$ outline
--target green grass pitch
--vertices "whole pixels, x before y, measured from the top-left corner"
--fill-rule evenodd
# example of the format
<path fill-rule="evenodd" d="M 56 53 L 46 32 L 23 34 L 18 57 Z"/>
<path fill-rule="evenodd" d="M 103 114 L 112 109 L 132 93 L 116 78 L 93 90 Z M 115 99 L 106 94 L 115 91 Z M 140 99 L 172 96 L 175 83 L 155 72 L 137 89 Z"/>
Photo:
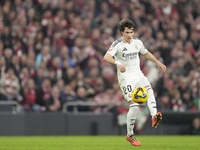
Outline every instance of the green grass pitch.
<path fill-rule="evenodd" d="M 125 136 L 15 136 L 9 137 L 0 137 L 0 150 L 126 150 L 130 149 L 145 150 L 200 150 L 200 136 L 136 136 L 139 141 L 140 141 L 142 145 L 138 147 L 133 147 L 130 143 L 126 141 Z"/>

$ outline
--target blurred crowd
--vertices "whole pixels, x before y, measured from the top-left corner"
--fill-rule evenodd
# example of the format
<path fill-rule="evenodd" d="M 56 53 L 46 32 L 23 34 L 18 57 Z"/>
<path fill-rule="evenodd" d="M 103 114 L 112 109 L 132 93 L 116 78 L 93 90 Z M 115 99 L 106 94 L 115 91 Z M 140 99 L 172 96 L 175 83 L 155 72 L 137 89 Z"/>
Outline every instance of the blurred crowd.
<path fill-rule="evenodd" d="M 102 113 L 110 111 L 117 113 L 122 113 L 128 110 L 121 106 L 116 106 L 114 109 L 107 106 L 107 104 L 115 104 L 119 105 L 126 102 L 119 87 L 116 74 L 116 66 L 107 63 L 103 61 L 103 57 L 106 52 L 113 41 L 121 36 L 117 28 L 117 23 L 123 18 L 130 18 L 136 25 L 136 29 L 135 36 L 144 42 L 145 47 L 167 66 L 167 71 L 164 73 L 159 72 L 155 64 L 145 59 L 141 55 L 141 68 L 143 72 L 148 78 L 151 83 L 154 90 L 157 101 L 158 109 L 176 111 L 186 111 L 190 110 L 195 111 L 199 109 L 200 93 L 200 6 L 199 0 L 121 0 L 0 0 L 0 7 L 0 100 L 10 100 L 17 101 L 20 106 L 20 112 L 26 112 L 61 111 L 64 104 L 68 102 L 77 102 L 80 104 L 88 101 L 106 105 L 103 107 L 78 107 L 79 111 L 93 111 L 97 113 Z"/>

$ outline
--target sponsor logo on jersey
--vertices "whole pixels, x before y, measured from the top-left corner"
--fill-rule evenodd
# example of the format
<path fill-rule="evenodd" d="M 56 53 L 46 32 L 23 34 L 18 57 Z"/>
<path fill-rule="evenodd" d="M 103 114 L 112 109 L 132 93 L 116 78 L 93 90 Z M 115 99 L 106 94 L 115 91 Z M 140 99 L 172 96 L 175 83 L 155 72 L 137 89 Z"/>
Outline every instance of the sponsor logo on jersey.
<path fill-rule="evenodd" d="M 107 51 L 109 52 L 113 50 L 113 47 L 109 47 L 111 48 Z"/>
<path fill-rule="evenodd" d="M 121 51 L 127 51 L 127 49 L 125 48 Z"/>
<path fill-rule="evenodd" d="M 124 60 L 132 60 L 137 58 L 139 52 L 135 52 L 131 53 L 122 53 L 122 58 L 123 56 Z"/>

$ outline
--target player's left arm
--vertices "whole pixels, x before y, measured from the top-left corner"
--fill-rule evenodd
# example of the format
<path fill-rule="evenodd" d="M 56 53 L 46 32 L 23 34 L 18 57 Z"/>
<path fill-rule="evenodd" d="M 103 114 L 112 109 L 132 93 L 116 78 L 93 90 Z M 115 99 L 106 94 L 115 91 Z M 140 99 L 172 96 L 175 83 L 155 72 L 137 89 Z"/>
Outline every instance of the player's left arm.
<path fill-rule="evenodd" d="M 147 53 L 143 55 L 146 57 L 146 58 L 152 61 L 157 64 L 157 66 L 160 71 L 164 71 L 165 73 L 166 69 L 166 66 L 158 60 L 156 59 L 154 55 L 152 55 L 148 50 Z"/>

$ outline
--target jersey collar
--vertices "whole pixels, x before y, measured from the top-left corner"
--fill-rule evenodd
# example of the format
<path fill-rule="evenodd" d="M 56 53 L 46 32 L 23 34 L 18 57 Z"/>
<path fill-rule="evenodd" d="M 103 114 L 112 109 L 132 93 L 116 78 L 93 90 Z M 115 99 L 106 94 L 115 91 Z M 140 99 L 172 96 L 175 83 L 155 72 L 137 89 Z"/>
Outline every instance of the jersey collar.
<path fill-rule="evenodd" d="M 125 43 L 129 44 L 129 43 L 125 42 L 121 36 L 121 40 Z M 133 42 L 133 38 L 132 37 L 130 44 L 132 43 Z"/>
<path fill-rule="evenodd" d="M 126 43 L 123 39 L 121 36 L 121 40 L 125 43 Z"/>

